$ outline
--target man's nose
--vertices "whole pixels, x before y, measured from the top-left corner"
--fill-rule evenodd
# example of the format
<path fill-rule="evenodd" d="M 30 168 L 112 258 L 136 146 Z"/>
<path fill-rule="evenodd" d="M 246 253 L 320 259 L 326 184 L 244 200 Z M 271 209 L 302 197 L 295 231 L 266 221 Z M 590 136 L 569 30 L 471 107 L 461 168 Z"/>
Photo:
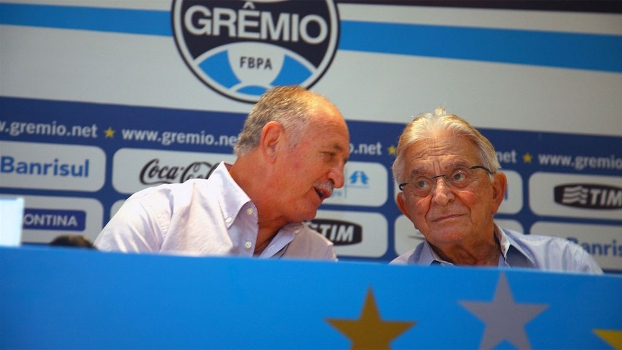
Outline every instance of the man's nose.
<path fill-rule="evenodd" d="M 432 189 L 433 197 L 434 202 L 440 205 L 445 205 L 453 199 L 454 195 L 450 188 L 448 184 L 445 176 L 439 176 L 435 178 L 435 185 Z"/>
<path fill-rule="evenodd" d="M 335 166 L 329 170 L 328 177 L 331 181 L 332 180 L 335 188 L 340 188 L 344 186 L 345 182 L 345 177 L 344 173 L 345 165 L 346 164 L 342 163 Z"/>

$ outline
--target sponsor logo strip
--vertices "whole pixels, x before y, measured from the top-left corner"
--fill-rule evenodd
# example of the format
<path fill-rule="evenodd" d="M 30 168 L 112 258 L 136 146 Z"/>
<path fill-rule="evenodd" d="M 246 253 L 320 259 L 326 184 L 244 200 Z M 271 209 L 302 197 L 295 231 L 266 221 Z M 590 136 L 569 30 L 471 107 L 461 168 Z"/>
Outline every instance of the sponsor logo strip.
<path fill-rule="evenodd" d="M 529 178 L 529 200 L 531 209 L 535 214 L 568 217 L 577 217 L 593 219 L 601 219 L 622 220 L 622 178 L 618 177 L 587 175 L 578 175 L 536 172 Z"/>
<path fill-rule="evenodd" d="M 94 199 L 66 197 L 36 196 L 23 196 L 25 202 L 23 222 L 23 227 L 22 242 L 31 243 L 48 243 L 57 236 L 66 234 L 73 235 L 84 235 L 93 242 L 103 227 L 103 207 L 100 202 Z"/>
<path fill-rule="evenodd" d="M 619 226 L 578 224 L 566 223 L 536 222 L 531 229 L 531 234 L 546 235 L 565 238 L 582 246 L 587 252 L 591 254 L 603 269 L 611 269 L 622 270 L 622 228 Z"/>
<path fill-rule="evenodd" d="M 388 245 L 388 224 L 384 216 L 378 213 L 341 211 L 318 210 L 316 218 L 306 223 L 312 228 L 330 240 L 335 244 L 335 250 L 338 256 L 347 256 L 380 257 L 386 253 Z"/>
<path fill-rule="evenodd" d="M 23 229 L 38 230 L 78 231 L 84 231 L 86 224 L 86 212 L 82 210 L 68 210 L 46 209 L 27 208 L 24 210 Z"/>
<path fill-rule="evenodd" d="M 387 168 L 378 163 L 359 162 L 351 161 L 346 164 L 344 172 L 345 178 L 345 183 L 343 188 L 334 190 L 332 196 L 324 201 L 324 205 L 342 205 L 365 206 L 372 206 L 376 207 L 381 206 L 386 202 L 388 197 L 387 184 L 389 180 Z"/>
<path fill-rule="evenodd" d="M 123 148 L 116 152 L 113 158 L 113 171 L 112 180 L 114 188 L 119 192 L 130 194 L 146 188 L 161 184 L 180 183 L 193 178 L 206 178 L 212 167 L 223 161 L 232 162 L 237 158 L 232 154 L 208 153 L 134 149 Z"/>
<path fill-rule="evenodd" d="M 17 142 L 0 141 L 0 185 L 3 187 L 54 190 L 64 190 L 96 192 L 103 186 L 105 178 L 106 155 L 99 147 Z"/>

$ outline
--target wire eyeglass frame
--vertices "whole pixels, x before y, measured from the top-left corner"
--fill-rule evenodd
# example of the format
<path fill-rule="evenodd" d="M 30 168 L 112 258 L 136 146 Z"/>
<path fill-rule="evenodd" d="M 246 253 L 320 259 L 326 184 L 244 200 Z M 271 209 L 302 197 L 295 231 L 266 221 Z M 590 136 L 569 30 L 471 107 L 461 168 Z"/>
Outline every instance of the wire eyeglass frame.
<path fill-rule="evenodd" d="M 471 170 L 482 169 L 492 176 L 493 173 L 487 168 L 480 165 L 465 168 L 463 167 L 458 167 L 448 174 L 443 174 L 430 177 L 421 176 L 411 179 L 411 182 L 405 182 L 398 185 L 399 189 L 405 193 L 404 187 L 412 183 L 412 185 L 423 182 L 426 186 L 425 188 L 418 188 L 414 187 L 411 192 L 416 196 L 421 197 L 425 197 L 429 195 L 437 184 L 436 178 L 442 177 L 450 188 L 463 188 L 469 185 L 473 182 L 473 179 Z M 466 176 L 463 178 L 455 178 L 458 176 Z"/>

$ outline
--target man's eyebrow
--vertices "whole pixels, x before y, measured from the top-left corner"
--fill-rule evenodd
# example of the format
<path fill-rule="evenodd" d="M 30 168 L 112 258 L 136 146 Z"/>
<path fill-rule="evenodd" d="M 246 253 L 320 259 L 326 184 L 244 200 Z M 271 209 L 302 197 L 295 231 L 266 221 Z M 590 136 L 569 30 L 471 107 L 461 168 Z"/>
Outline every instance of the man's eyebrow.
<path fill-rule="evenodd" d="M 419 175 L 426 172 L 427 168 L 424 166 L 420 166 L 413 168 L 410 172 L 410 177 L 412 177 L 416 175 Z"/>
<path fill-rule="evenodd" d="M 441 167 L 444 173 L 448 170 L 452 170 L 459 167 L 468 167 L 468 162 L 464 160 L 456 160 L 442 165 Z M 423 165 L 415 167 L 411 170 L 409 176 L 412 177 L 416 175 L 428 175 L 430 167 Z M 433 177 L 436 174 L 432 174 Z"/>
<path fill-rule="evenodd" d="M 454 168 L 463 167 L 468 167 L 468 162 L 464 160 L 457 160 L 453 161 L 444 165 L 443 165 L 442 169 L 447 170 L 456 169 Z"/>

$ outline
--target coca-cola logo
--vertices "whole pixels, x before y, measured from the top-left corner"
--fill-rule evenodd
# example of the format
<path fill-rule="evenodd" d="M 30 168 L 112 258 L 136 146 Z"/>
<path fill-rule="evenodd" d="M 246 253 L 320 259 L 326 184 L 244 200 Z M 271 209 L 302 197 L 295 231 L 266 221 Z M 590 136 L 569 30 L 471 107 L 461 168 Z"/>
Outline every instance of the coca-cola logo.
<path fill-rule="evenodd" d="M 142 184 L 148 185 L 178 183 L 182 183 L 190 179 L 196 179 L 207 178 L 212 168 L 217 165 L 207 162 L 200 162 L 202 161 L 193 162 L 186 166 L 178 166 L 160 165 L 160 160 L 156 158 L 146 163 L 142 170 L 141 170 L 139 179 Z"/>

